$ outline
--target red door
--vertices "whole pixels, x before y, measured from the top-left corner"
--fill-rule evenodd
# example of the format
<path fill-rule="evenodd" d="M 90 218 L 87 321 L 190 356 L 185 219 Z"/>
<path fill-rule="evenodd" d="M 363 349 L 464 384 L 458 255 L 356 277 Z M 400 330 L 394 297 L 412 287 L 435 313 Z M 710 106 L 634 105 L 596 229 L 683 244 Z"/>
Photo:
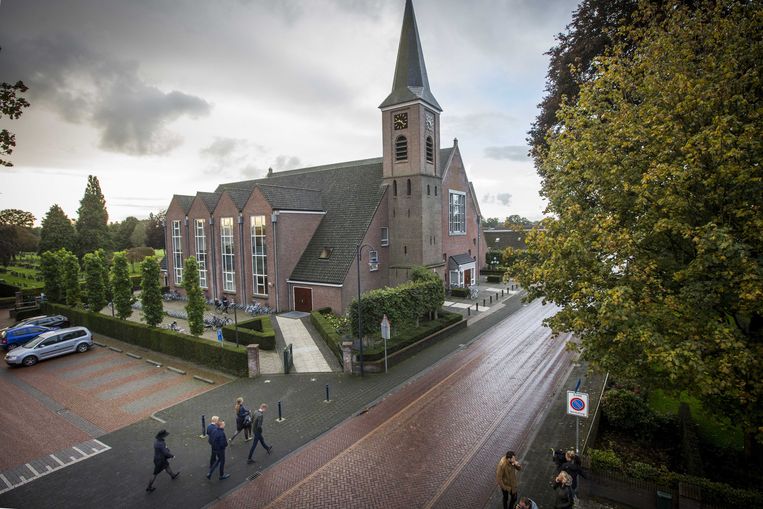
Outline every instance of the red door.
<path fill-rule="evenodd" d="M 308 312 L 312 312 L 312 290 L 308 288 L 294 288 L 295 308 L 296 311 Z"/>
<path fill-rule="evenodd" d="M 468 288 L 469 287 L 471 286 L 472 282 L 472 273 L 471 269 L 469 269 L 464 271 L 464 286 Z"/>

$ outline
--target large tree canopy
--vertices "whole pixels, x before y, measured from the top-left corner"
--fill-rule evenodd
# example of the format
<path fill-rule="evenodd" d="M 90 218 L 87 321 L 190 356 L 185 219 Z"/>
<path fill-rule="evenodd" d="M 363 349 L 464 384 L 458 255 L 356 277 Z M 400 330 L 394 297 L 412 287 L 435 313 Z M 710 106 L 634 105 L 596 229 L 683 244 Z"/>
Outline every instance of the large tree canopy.
<path fill-rule="evenodd" d="M 78 235 L 78 252 L 80 256 L 98 249 L 110 250 L 111 246 L 110 235 L 108 228 L 108 214 L 105 199 L 96 176 L 90 175 L 84 195 L 80 203 L 76 228 Z"/>
<path fill-rule="evenodd" d="M 651 385 L 686 391 L 706 401 L 706 408 L 731 417 L 745 427 L 748 451 L 754 434 L 763 442 L 763 208 L 763 8 L 759 2 L 728 2 L 700 3 L 693 11 L 671 2 L 658 12 L 650 6 L 635 14 L 639 21 L 628 31 L 629 46 L 617 45 L 595 66 L 595 78 L 581 86 L 579 100 L 559 109 L 560 128 L 547 137 L 548 149 L 538 169 L 551 218 L 527 237 L 528 253 L 515 271 L 530 297 L 542 297 L 561 306 L 561 311 L 549 321 L 555 331 L 574 331 L 580 338 L 584 357 L 598 366 Z"/>
<path fill-rule="evenodd" d="M 40 234 L 39 252 L 52 251 L 63 248 L 73 252 L 76 251 L 77 236 L 74 225 L 60 206 L 55 203 L 49 210 L 42 221 L 42 228 Z"/>
<path fill-rule="evenodd" d="M 17 119 L 21 116 L 23 109 L 29 107 L 30 103 L 21 95 L 28 90 L 22 81 L 18 81 L 14 84 L 4 82 L 0 84 L 0 118 L 7 117 L 10 119 Z M 5 128 L 0 130 L 0 156 L 10 155 L 16 145 L 15 135 Z M 0 166 L 14 166 L 11 162 L 0 158 Z"/>

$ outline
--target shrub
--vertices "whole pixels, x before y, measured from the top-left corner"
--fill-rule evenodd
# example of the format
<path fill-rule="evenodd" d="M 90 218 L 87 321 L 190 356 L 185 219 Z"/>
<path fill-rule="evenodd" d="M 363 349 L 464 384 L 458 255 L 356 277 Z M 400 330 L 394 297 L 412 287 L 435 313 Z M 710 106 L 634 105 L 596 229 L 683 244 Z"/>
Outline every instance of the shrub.
<path fill-rule="evenodd" d="M 463 288 L 457 287 L 451 289 L 451 294 L 453 297 L 464 298 L 468 298 L 470 294 L 470 290 L 467 288 Z"/>
<path fill-rule="evenodd" d="M 607 391 L 604 395 L 602 402 L 602 408 L 603 414 L 610 426 L 621 431 L 630 432 L 643 437 L 648 437 L 652 435 L 657 425 L 655 414 L 649 407 L 644 398 L 627 389 L 614 388 Z"/>
<path fill-rule="evenodd" d="M 501 283 L 502 281 L 502 276 L 494 275 L 488 275 L 487 278 L 487 282 L 490 283 Z"/>
<path fill-rule="evenodd" d="M 238 322 L 238 341 L 239 345 L 259 344 L 260 349 L 265 350 L 275 350 L 275 332 L 273 328 L 270 316 L 264 315 L 248 320 Z M 230 324 L 223 327 L 223 337 L 226 341 L 235 343 L 236 339 L 236 331 L 235 324 Z"/>
<path fill-rule="evenodd" d="M 340 318 L 328 313 L 324 314 L 319 311 L 313 311 L 311 314 L 311 321 L 319 333 L 326 344 L 340 361 L 341 363 L 343 359 L 341 345 L 342 339 L 335 325 L 332 321 L 332 318 Z"/>
<path fill-rule="evenodd" d="M 440 317 L 435 320 L 428 321 L 417 327 L 411 327 L 401 330 L 387 341 L 387 353 L 391 354 L 417 342 L 449 326 L 462 320 L 463 316 L 457 313 L 442 312 Z M 381 341 L 364 349 L 364 359 L 368 361 L 380 360 L 384 358 L 384 345 Z"/>

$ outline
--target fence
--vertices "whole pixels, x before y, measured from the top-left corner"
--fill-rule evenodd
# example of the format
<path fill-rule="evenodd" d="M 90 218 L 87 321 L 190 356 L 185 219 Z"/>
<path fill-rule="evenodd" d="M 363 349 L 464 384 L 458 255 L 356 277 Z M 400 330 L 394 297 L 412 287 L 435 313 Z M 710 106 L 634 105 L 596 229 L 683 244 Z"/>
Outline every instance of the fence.
<path fill-rule="evenodd" d="M 284 373 L 288 375 L 293 366 L 293 346 L 291 343 L 283 349 L 283 355 Z"/>

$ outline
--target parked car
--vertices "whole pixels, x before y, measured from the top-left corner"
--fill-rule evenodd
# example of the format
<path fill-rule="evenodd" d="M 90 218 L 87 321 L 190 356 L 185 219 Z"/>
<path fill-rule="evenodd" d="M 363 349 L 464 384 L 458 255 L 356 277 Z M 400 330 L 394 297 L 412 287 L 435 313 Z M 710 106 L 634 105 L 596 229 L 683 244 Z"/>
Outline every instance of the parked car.
<path fill-rule="evenodd" d="M 22 345 L 27 342 L 34 339 L 44 332 L 55 330 L 55 329 L 39 325 L 23 325 L 14 327 L 0 333 L 0 345 L 6 350 L 11 350 Z"/>
<path fill-rule="evenodd" d="M 70 323 L 68 317 L 61 315 L 44 315 L 25 319 L 15 326 L 23 324 L 26 325 L 39 325 L 51 328 L 57 328 L 68 327 Z"/>
<path fill-rule="evenodd" d="M 21 346 L 10 351 L 5 358 L 7 364 L 14 365 L 32 366 L 38 362 L 50 358 L 74 352 L 86 352 L 93 344 L 91 331 L 84 327 L 70 327 L 46 332 Z"/>

